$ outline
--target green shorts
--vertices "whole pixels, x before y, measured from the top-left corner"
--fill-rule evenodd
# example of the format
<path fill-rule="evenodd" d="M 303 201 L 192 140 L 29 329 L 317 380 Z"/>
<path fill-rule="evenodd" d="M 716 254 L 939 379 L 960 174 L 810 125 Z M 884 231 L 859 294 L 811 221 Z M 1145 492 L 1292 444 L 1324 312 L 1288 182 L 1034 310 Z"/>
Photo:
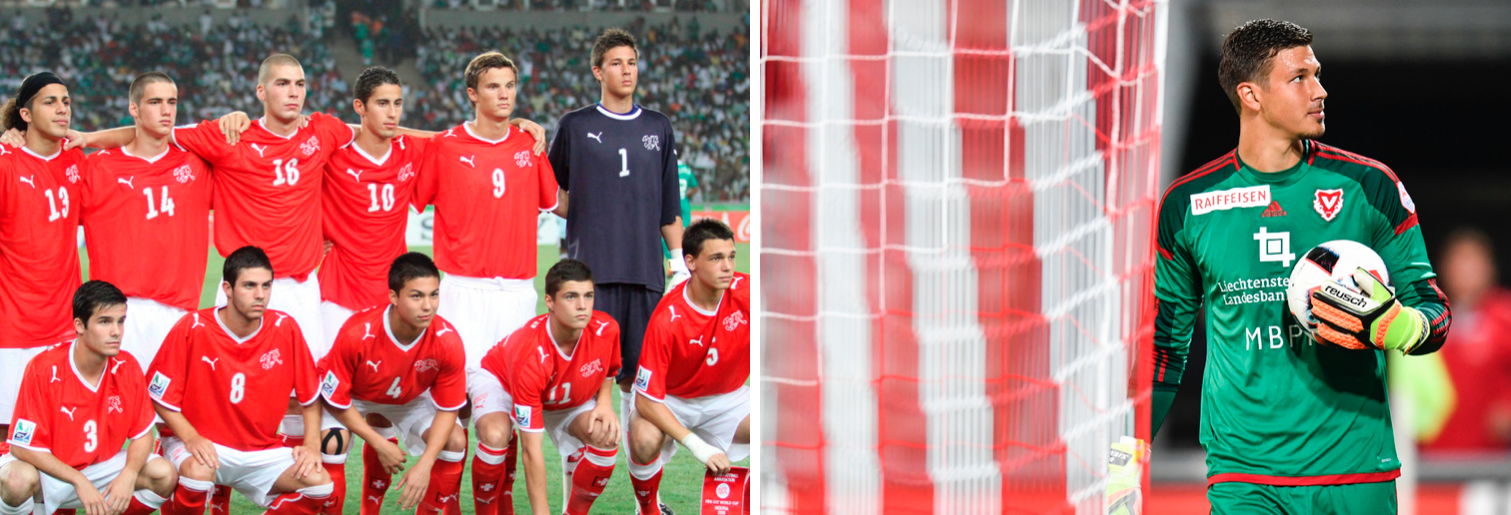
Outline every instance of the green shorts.
<path fill-rule="evenodd" d="M 1299 515 L 1304 514 L 1327 515 L 1366 515 L 1397 514 L 1395 481 L 1385 482 L 1319 486 L 1276 486 L 1237 482 L 1224 482 L 1209 486 L 1207 495 L 1214 515 Z"/>

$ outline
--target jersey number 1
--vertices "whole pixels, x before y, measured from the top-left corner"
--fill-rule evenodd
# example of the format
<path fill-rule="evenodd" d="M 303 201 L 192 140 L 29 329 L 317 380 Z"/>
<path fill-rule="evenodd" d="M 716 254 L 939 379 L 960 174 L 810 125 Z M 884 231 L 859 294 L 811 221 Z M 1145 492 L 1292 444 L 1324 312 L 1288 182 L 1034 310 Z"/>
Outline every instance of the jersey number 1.
<path fill-rule="evenodd" d="M 549 392 L 549 398 L 544 404 L 549 405 L 566 403 L 570 398 L 570 391 L 571 383 L 565 383 L 556 388 L 552 388 Z M 558 390 L 563 391 L 558 400 Z"/>
<path fill-rule="evenodd" d="M 619 173 L 619 177 L 625 177 L 630 175 L 627 165 L 627 150 L 624 148 L 620 148 L 619 153 L 621 157 L 621 170 Z"/>

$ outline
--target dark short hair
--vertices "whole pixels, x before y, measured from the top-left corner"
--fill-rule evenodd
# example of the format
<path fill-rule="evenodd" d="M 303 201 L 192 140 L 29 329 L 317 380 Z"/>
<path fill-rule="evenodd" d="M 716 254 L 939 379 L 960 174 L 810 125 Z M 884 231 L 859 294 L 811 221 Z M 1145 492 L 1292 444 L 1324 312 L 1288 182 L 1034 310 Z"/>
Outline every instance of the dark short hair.
<path fill-rule="evenodd" d="M 431 258 L 425 254 L 414 252 L 408 252 L 394 259 L 390 267 L 388 278 L 388 284 L 389 290 L 397 293 L 401 292 L 404 286 L 408 281 L 419 278 L 433 277 L 439 278 L 441 274 Z"/>
<path fill-rule="evenodd" d="M 513 70 L 518 81 L 519 70 L 515 63 L 498 51 L 490 51 L 475 56 L 469 63 L 465 70 L 465 83 L 467 88 L 476 91 L 478 87 L 481 75 L 491 69 L 500 68 L 508 68 Z"/>
<path fill-rule="evenodd" d="M 1291 22 L 1262 19 L 1245 23 L 1226 36 L 1223 43 L 1219 68 L 1219 82 L 1238 113 L 1242 114 L 1242 105 L 1235 88 L 1242 82 L 1260 82 L 1271 70 L 1273 59 L 1279 52 L 1296 47 L 1310 45 L 1314 39 L 1310 31 Z"/>
<path fill-rule="evenodd" d="M 690 255 L 696 258 L 701 252 L 704 243 L 709 240 L 734 240 L 734 233 L 727 225 L 718 220 L 710 218 L 703 218 L 691 224 L 684 232 L 682 240 L 684 255 Z"/>
<path fill-rule="evenodd" d="M 354 98 L 366 104 L 378 86 L 391 85 L 402 86 L 399 77 L 393 70 L 380 66 L 374 66 L 366 69 L 360 74 L 354 85 Z"/>
<path fill-rule="evenodd" d="M 126 304 L 126 296 L 115 286 L 108 282 L 100 280 L 91 280 L 80 286 L 75 293 L 72 306 L 74 319 L 82 321 L 87 328 L 90 319 L 98 312 L 112 306 Z"/>
<path fill-rule="evenodd" d="M 145 88 L 150 84 L 155 83 L 166 83 L 176 85 L 172 78 L 162 72 L 154 71 L 138 75 L 132 82 L 129 88 L 129 101 L 133 104 L 139 104 L 145 92 Z"/>
<path fill-rule="evenodd" d="M 265 268 L 271 272 L 275 271 L 266 253 L 260 248 L 253 246 L 244 246 L 228 255 L 223 266 L 223 281 L 235 285 L 242 270 L 253 268 Z"/>
<path fill-rule="evenodd" d="M 545 280 L 545 291 L 548 296 L 554 297 L 566 281 L 581 281 L 592 282 L 593 278 L 591 270 L 584 262 L 568 258 L 564 258 L 555 264 L 548 270 Z"/>
<path fill-rule="evenodd" d="M 628 46 L 639 55 L 635 38 L 627 32 L 618 28 L 608 28 L 596 39 L 592 49 L 591 60 L 593 67 L 601 67 L 604 56 L 608 51 L 621 46 Z"/>

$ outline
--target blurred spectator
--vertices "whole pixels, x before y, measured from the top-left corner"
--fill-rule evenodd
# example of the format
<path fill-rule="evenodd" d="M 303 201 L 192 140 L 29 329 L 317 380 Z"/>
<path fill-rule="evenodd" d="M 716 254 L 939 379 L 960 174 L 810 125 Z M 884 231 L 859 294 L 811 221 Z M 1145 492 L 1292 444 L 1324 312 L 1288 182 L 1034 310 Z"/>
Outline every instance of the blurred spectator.
<path fill-rule="evenodd" d="M 1454 322 L 1447 341 L 1439 353 L 1445 361 L 1457 396 L 1456 406 L 1438 437 L 1425 447 L 1431 450 L 1505 450 L 1511 442 L 1511 292 L 1498 285 L 1492 243 L 1484 233 L 1475 229 L 1458 229 L 1448 237 L 1436 269 L 1441 276 L 1440 283 L 1451 303 Z"/>
<path fill-rule="evenodd" d="M 669 24 L 650 26 L 641 20 L 624 28 L 641 40 L 637 103 L 668 115 L 677 133 L 680 156 L 698 175 L 701 202 L 748 202 L 749 70 L 747 28 L 742 26 L 727 36 L 715 30 L 701 30 L 692 22 L 684 29 L 676 19 Z M 583 27 L 550 30 L 474 29 L 428 31 L 416 50 L 422 87 L 415 88 L 406 100 L 412 108 L 404 122 L 425 130 L 443 130 L 471 117 L 472 111 L 461 72 L 473 55 L 496 48 L 515 60 L 521 72 L 516 115 L 541 122 L 551 132 L 561 114 L 596 103 L 601 91 L 591 72 L 590 54 L 596 31 Z"/>
<path fill-rule="evenodd" d="M 163 71 L 175 79 L 179 89 L 179 124 L 189 124 L 240 109 L 256 117 L 263 111 L 255 93 L 257 69 L 262 59 L 273 53 L 286 52 L 302 60 L 308 84 L 306 114 L 317 110 L 335 114 L 348 94 L 325 43 L 306 35 L 303 24 L 292 22 L 278 26 L 254 24 L 243 15 L 233 14 L 227 22 L 200 34 L 200 26 L 171 26 L 154 19 L 141 26 L 124 26 L 113 15 L 75 21 L 60 12 L 43 25 L 12 24 L 0 30 L 0 102 L 14 92 L 22 78 L 39 70 L 52 70 L 69 83 L 74 109 L 72 120 L 75 129 L 89 131 L 129 124 L 127 89 L 135 75 L 148 71 Z"/>

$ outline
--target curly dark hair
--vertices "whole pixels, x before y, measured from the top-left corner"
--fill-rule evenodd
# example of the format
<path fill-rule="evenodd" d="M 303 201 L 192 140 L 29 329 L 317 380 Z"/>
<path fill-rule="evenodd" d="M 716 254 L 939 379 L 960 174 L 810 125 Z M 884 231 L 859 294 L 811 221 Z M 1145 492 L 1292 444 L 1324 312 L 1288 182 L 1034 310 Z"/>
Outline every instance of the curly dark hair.
<path fill-rule="evenodd" d="M 354 99 L 361 101 L 365 105 L 373 94 L 376 88 L 382 85 L 391 85 L 402 86 L 398 76 L 393 70 L 380 66 L 374 66 L 366 69 L 360 74 L 354 85 Z"/>
<path fill-rule="evenodd" d="M 1236 90 L 1241 82 L 1259 82 L 1270 72 L 1274 57 L 1281 51 L 1296 47 L 1310 45 L 1314 38 L 1310 31 L 1290 22 L 1264 19 L 1250 21 L 1236 28 L 1224 38 L 1218 74 L 1221 86 L 1233 105 L 1237 113 L 1242 114 L 1242 105 Z"/>

